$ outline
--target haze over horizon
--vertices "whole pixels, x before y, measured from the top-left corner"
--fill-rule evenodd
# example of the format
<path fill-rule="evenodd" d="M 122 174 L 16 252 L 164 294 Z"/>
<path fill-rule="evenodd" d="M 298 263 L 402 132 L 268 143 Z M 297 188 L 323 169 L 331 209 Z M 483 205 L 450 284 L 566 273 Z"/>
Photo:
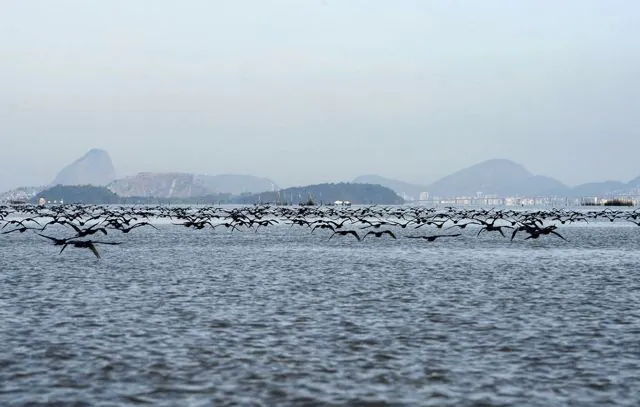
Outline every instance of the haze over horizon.
<path fill-rule="evenodd" d="M 108 151 L 120 177 L 144 171 L 173 171 L 215 174 L 235 173 L 269 177 L 282 186 L 349 180 L 367 173 L 423 184 L 487 159 L 506 158 L 521 164 L 535 174 L 552 176 L 569 185 L 609 179 L 627 181 L 640 174 L 638 161 L 640 114 L 640 27 L 636 22 L 640 4 L 620 1 L 569 0 L 562 2 L 531 0 L 446 1 L 318 0 L 173 1 L 135 2 L 122 0 L 4 1 L 0 22 L 0 138 L 4 153 L 0 163 L 0 192 L 18 186 L 47 184 L 65 166 L 95 147 Z"/>

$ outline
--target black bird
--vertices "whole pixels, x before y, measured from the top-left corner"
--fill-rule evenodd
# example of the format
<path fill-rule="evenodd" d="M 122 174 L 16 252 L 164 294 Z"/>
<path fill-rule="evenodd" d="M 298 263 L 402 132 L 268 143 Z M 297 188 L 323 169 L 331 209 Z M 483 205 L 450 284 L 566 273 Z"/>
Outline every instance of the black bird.
<path fill-rule="evenodd" d="M 23 233 L 27 231 L 28 230 L 40 230 L 40 228 L 33 228 L 25 226 L 23 226 L 7 231 L 0 233 L 3 234 L 7 234 L 18 231 L 18 232 Z"/>
<path fill-rule="evenodd" d="M 39 233 L 35 233 L 38 235 L 53 241 L 53 244 L 57 246 L 61 245 L 65 245 L 68 241 L 72 239 L 73 238 L 63 238 L 61 239 L 45 235 Z"/>
<path fill-rule="evenodd" d="M 370 231 L 365 234 L 362 238 L 363 241 L 368 235 L 373 235 L 379 238 L 383 235 L 386 234 L 387 234 L 393 238 L 394 239 L 396 239 L 396 237 L 391 230 L 384 230 L 382 231 Z"/>
<path fill-rule="evenodd" d="M 487 222 L 479 219 L 475 219 L 483 224 L 482 228 L 479 230 L 477 235 L 475 236 L 479 236 L 481 232 L 485 231 L 489 232 L 494 231 L 498 231 L 503 237 L 507 237 L 503 233 L 502 228 L 507 228 L 511 229 L 514 227 L 508 226 L 495 226 L 495 222 L 500 218 L 494 218 L 491 222 Z"/>
<path fill-rule="evenodd" d="M 301 219 L 295 218 L 297 219 L 290 219 L 290 222 L 292 223 L 288 223 L 292 226 L 294 225 L 305 226 L 310 227 L 311 223 L 312 222 L 305 220 L 307 219 L 299 218 Z"/>
<path fill-rule="evenodd" d="M 361 239 L 357 232 L 354 230 L 337 230 L 330 236 L 328 240 L 330 240 L 333 236 L 337 234 L 343 236 L 349 235 L 350 234 L 354 236 L 355 236 L 358 241 L 361 241 Z"/>
<path fill-rule="evenodd" d="M 627 221 L 636 225 L 636 226 L 640 226 L 640 222 L 637 222 L 633 220 L 629 219 L 627 219 Z"/>
<path fill-rule="evenodd" d="M 455 223 L 455 224 L 449 227 L 445 228 L 445 230 L 446 230 L 457 227 L 461 229 L 465 229 L 468 225 L 481 225 L 481 223 L 472 221 L 467 223 L 461 224 Z"/>
<path fill-rule="evenodd" d="M 231 228 L 233 232 L 233 230 L 239 230 L 236 225 L 232 223 L 227 222 L 225 223 L 220 223 L 212 226 L 213 230 L 214 229 L 218 227 L 223 226 L 227 229 Z"/>
<path fill-rule="evenodd" d="M 312 233 L 317 229 L 329 229 L 334 232 L 335 232 L 335 230 L 334 226 L 328 223 L 318 223 L 312 228 L 311 233 Z"/>
<path fill-rule="evenodd" d="M 76 248 L 87 248 L 91 250 L 95 256 L 99 259 L 101 257 L 95 245 L 96 244 L 118 245 L 122 242 L 105 242 L 93 241 L 87 240 L 89 241 L 69 241 L 65 243 L 59 253 L 62 253 L 68 245 L 72 245 Z"/>
<path fill-rule="evenodd" d="M 553 234 L 557 236 L 566 241 L 568 240 L 554 230 L 557 228 L 553 225 L 548 226 L 534 231 L 527 230 L 526 232 L 530 234 L 530 236 L 526 237 L 525 240 L 532 239 L 536 239 L 543 235 Z"/>
<path fill-rule="evenodd" d="M 133 225 L 129 227 L 117 227 L 115 228 L 123 233 L 128 233 L 133 229 L 145 226 L 150 226 L 157 230 L 157 227 L 148 222 L 141 222 Z"/>
<path fill-rule="evenodd" d="M 461 232 L 456 234 L 441 235 L 423 236 L 407 236 L 407 238 L 418 239 L 423 239 L 428 241 L 431 242 L 435 241 L 437 238 L 446 237 L 454 237 L 461 236 Z"/>
<path fill-rule="evenodd" d="M 106 236 L 107 234 L 106 228 L 102 227 L 96 227 L 100 224 L 94 224 L 89 227 L 85 229 L 80 229 L 79 227 L 72 223 L 68 223 L 77 233 L 76 237 L 79 238 L 85 237 L 91 235 L 92 235 L 98 232 L 102 232 Z"/>
<path fill-rule="evenodd" d="M 36 229 L 35 228 L 27 226 L 23 223 L 28 221 L 28 219 L 24 219 L 26 220 L 13 220 L 5 221 L 4 225 L 0 229 L 4 229 L 4 228 L 9 225 L 13 225 L 20 226 L 16 228 L 11 231 L 21 230 L 21 234 L 24 230 L 32 229 Z M 33 221 L 39 225 L 41 224 L 38 224 L 40 223 Z"/>

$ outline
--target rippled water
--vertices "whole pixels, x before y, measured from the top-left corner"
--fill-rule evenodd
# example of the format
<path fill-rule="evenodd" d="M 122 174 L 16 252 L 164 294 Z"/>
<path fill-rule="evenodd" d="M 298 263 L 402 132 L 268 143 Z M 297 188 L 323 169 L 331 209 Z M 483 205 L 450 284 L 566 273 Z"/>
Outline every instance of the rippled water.
<path fill-rule="evenodd" d="M 327 239 L 328 233 L 276 225 L 253 232 L 196 231 L 165 224 L 159 230 L 139 229 L 122 236 L 122 246 L 101 246 L 102 260 L 96 260 L 88 250 L 69 248 L 59 256 L 57 248 L 32 233 L 0 235 L 0 405 L 51 403 L 66 405 L 132 404 L 179 405 L 321 405 L 358 406 L 399 405 L 640 405 L 640 227 L 593 222 L 586 226 L 561 226 L 559 230 L 570 242 L 550 236 L 536 241 L 513 240 L 466 230 L 462 238 L 427 242 L 410 239 Z"/>

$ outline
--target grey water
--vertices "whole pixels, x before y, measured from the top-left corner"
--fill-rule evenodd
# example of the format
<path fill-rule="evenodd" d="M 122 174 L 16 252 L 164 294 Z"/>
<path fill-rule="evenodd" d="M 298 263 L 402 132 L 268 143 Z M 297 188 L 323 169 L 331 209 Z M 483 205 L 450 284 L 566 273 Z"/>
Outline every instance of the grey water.
<path fill-rule="evenodd" d="M 640 227 L 598 221 L 587 225 L 562 225 L 558 230 L 569 242 L 551 236 L 525 241 L 519 236 L 512 243 L 498 234 L 465 230 L 462 237 L 426 242 L 416 239 L 368 238 L 360 243 L 351 237 L 327 239 L 329 232 L 279 225 L 252 231 L 193 230 L 171 225 L 159 225 L 159 230 L 143 228 L 110 239 L 124 242 L 119 246 L 100 246 L 100 261 L 87 249 L 67 248 L 64 252 L 32 233 L 0 235 L 0 405 L 303 405 L 358 406 L 411 405 L 468 406 L 640 405 Z"/>

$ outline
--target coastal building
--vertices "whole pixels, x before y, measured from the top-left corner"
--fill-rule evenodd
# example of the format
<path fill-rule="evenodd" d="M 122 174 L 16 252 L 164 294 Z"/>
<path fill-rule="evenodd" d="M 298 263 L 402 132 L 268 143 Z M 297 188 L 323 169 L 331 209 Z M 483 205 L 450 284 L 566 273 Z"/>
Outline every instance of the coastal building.
<path fill-rule="evenodd" d="M 408 201 L 414 201 L 415 199 L 415 197 L 404 192 L 403 191 L 400 195 L 403 200 Z"/>

